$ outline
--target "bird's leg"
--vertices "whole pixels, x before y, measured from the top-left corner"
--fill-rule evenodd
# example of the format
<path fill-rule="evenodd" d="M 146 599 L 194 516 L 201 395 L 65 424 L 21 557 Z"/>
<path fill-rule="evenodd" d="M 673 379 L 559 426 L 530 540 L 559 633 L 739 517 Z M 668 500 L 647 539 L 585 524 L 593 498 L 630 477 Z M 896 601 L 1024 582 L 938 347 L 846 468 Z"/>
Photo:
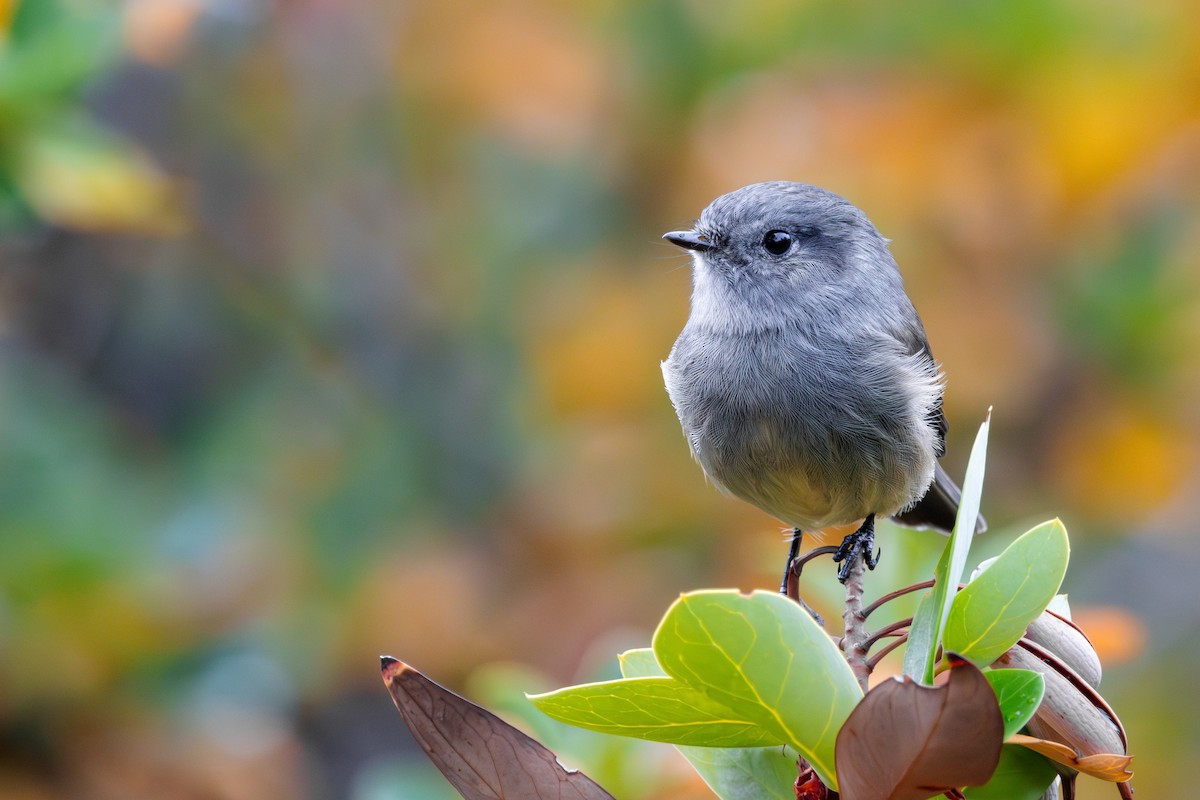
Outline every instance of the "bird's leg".
<path fill-rule="evenodd" d="M 880 552 L 875 552 L 874 541 L 874 534 L 875 514 L 867 515 L 863 523 L 857 531 L 846 536 L 833 557 L 834 562 L 843 562 L 838 572 L 838 578 L 840 582 L 845 583 L 849 576 L 851 565 L 856 557 L 861 556 L 865 565 L 872 570 L 876 567 Z"/>
<path fill-rule="evenodd" d="M 792 573 L 794 561 L 798 556 L 803 534 L 801 528 L 794 528 L 792 534 L 790 546 L 780 587 L 780 594 L 788 595 L 788 589 L 789 577 Z"/>

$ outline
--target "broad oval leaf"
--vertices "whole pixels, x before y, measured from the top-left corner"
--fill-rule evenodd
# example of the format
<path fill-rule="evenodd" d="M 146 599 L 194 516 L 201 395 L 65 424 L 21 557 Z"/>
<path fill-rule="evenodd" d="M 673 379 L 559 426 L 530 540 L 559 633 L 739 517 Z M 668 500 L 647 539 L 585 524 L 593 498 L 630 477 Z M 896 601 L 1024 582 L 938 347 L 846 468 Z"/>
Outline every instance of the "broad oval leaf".
<path fill-rule="evenodd" d="M 966 788 L 964 794 L 968 800 L 1040 800 L 1058 773 L 1045 757 L 1027 748 L 1012 744 L 1004 744 L 999 763 L 991 779 L 983 786 Z"/>
<path fill-rule="evenodd" d="M 1038 672 L 1022 669 L 993 669 L 984 674 L 995 692 L 1004 722 L 1004 734 L 1005 738 L 1020 731 L 1033 716 L 1041 703 L 1045 690 L 1045 680 Z"/>
<path fill-rule="evenodd" d="M 729 748 L 677 746 L 679 751 L 705 782 L 721 800 L 795 800 L 794 782 L 798 773 L 795 752 L 783 747 Z M 650 648 L 642 648 L 627 651 L 619 655 L 620 669 L 625 678 L 666 676 Z"/>
<path fill-rule="evenodd" d="M 614 800 L 610 794 L 581 772 L 567 769 L 561 765 L 553 752 L 486 710 L 445 689 L 411 667 L 393 658 L 382 657 L 382 676 L 397 708 L 416 741 L 455 789 L 468 800 Z"/>
<path fill-rule="evenodd" d="M 796 753 L 789 748 L 780 746 L 762 747 L 709 747 L 676 745 L 678 750 L 690 763 L 707 785 L 723 800 L 794 800 L 793 784 L 797 774 Z M 666 677 L 650 648 L 641 648 L 627 651 L 619 655 L 621 673 L 626 678 L 651 677 Z"/>
<path fill-rule="evenodd" d="M 795 752 L 779 746 L 762 748 L 712 748 L 679 746 L 679 750 L 706 783 L 721 800 L 795 800 L 794 784 L 798 772 Z"/>
<path fill-rule="evenodd" d="M 798 604 L 776 593 L 755 590 L 750 596 L 729 589 L 684 594 L 671 606 L 654 635 L 652 650 L 665 673 L 704 693 L 733 712 L 736 717 L 752 721 L 799 751 L 831 788 L 836 788 L 835 745 L 838 730 L 862 697 L 858 684 L 835 643 Z"/>
<path fill-rule="evenodd" d="M 849 717 L 837 739 L 837 768 L 841 795 L 856 800 L 925 800 L 951 789 L 987 784 L 998 763 L 1003 740 L 1003 721 L 991 686 L 977 667 L 952 655 L 948 656 L 951 667 L 946 684 L 929 688 L 906 676 L 886 681 L 872 689 Z"/>
<path fill-rule="evenodd" d="M 653 650 L 649 648 L 636 648 L 624 652 L 618 655 L 619 666 L 623 677 L 627 678 L 648 677 L 666 677 L 666 673 L 662 669 L 654 655 Z"/>
<path fill-rule="evenodd" d="M 717 747 L 758 747 L 783 744 L 778 735 L 738 716 L 706 694 L 670 677 L 640 677 L 572 686 L 527 698 L 542 712 L 559 721 L 598 732 L 681 745 Z"/>
<path fill-rule="evenodd" d="M 988 665 L 1009 650 L 1021 637 L 1030 623 L 1040 615 L 1056 594 L 1065 573 L 1069 556 L 1069 546 L 1065 527 L 1056 519 L 1033 528 L 1009 545 L 989 567 L 955 596 L 946 622 L 943 643 L 946 650 L 956 652 L 979 665 Z"/>

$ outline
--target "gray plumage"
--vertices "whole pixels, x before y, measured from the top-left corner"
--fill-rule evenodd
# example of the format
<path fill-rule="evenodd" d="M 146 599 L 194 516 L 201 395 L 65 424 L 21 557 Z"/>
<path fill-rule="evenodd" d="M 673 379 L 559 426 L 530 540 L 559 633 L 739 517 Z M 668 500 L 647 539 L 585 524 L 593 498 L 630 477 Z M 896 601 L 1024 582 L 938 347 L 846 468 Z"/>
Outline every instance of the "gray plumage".
<path fill-rule="evenodd" d="M 666 385 L 693 454 L 713 484 L 798 528 L 811 532 L 877 515 L 894 517 L 906 525 L 951 530 L 960 492 L 936 463 L 944 451 L 946 425 L 941 403 L 943 383 L 921 322 L 908 296 L 887 242 L 861 210 L 829 191 L 800 183 L 770 182 L 751 185 L 720 197 L 704 210 L 693 230 L 668 233 L 665 238 L 692 251 L 694 284 L 690 317 L 662 368 Z"/>

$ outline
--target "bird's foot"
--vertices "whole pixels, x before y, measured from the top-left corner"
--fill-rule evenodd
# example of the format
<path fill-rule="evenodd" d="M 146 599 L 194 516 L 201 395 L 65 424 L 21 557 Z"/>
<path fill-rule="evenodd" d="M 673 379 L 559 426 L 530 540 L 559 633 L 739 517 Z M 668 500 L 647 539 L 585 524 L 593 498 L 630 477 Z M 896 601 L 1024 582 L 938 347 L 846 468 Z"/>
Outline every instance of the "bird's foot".
<path fill-rule="evenodd" d="M 867 568 L 872 570 L 876 567 L 881 551 L 876 551 L 874 544 L 874 514 L 868 516 L 858 530 L 846 536 L 833 556 L 833 560 L 841 564 L 838 573 L 838 580 L 844 584 L 848 579 L 855 559 L 861 557 Z"/>
<path fill-rule="evenodd" d="M 793 566 L 795 561 L 798 556 L 803 534 L 800 528 L 794 528 L 792 534 L 789 551 L 786 562 L 785 569 L 781 583 L 780 590 L 781 594 L 788 595 L 789 581 L 793 573 Z"/>

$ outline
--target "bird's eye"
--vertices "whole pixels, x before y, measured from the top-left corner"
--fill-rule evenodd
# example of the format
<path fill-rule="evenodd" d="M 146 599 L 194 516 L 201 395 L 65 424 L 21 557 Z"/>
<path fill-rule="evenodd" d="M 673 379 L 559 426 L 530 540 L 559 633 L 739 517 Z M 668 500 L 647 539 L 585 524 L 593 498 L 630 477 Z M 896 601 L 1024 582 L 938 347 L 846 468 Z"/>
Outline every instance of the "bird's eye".
<path fill-rule="evenodd" d="M 773 230 L 766 233 L 762 242 L 764 248 L 770 253 L 777 256 L 782 255 L 789 250 L 795 238 L 790 233 L 780 230 Z"/>

